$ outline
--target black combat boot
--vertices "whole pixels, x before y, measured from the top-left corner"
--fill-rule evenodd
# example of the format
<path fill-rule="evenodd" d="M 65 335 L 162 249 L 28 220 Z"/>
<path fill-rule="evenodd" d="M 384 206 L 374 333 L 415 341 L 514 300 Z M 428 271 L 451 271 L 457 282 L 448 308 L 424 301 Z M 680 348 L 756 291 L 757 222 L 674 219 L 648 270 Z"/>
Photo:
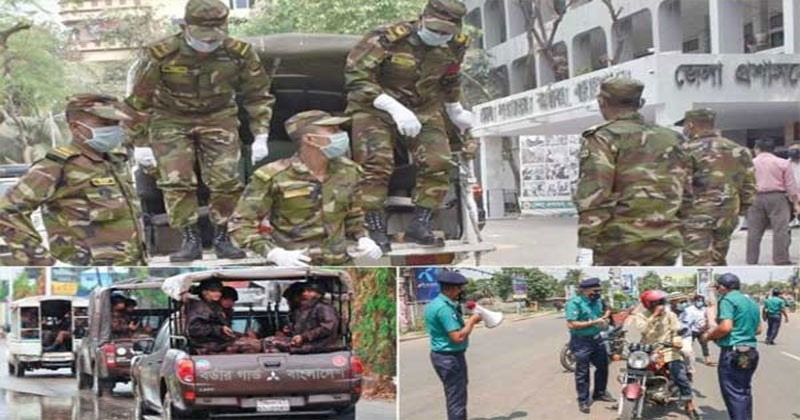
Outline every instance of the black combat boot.
<path fill-rule="evenodd" d="M 227 230 L 227 225 L 217 225 L 215 235 L 213 242 L 214 250 L 217 258 L 224 259 L 241 259 L 246 257 L 246 253 L 232 244 L 229 238 Z"/>
<path fill-rule="evenodd" d="M 413 218 L 406 228 L 405 235 L 407 242 L 412 241 L 420 245 L 435 246 L 444 246 L 444 241 L 440 238 L 436 237 L 431 230 L 431 220 L 434 210 L 418 206 L 415 209 Z"/>
<path fill-rule="evenodd" d="M 376 242 L 384 254 L 391 250 L 391 242 L 387 233 L 387 228 L 385 220 L 385 216 L 382 211 L 373 210 L 367 212 L 365 216 L 365 220 L 369 231 L 369 235 L 372 240 Z"/>
<path fill-rule="evenodd" d="M 202 259 L 202 246 L 198 231 L 197 225 L 190 225 L 181 229 L 182 243 L 181 248 L 176 252 L 170 255 L 170 262 L 189 262 L 195 260 Z"/>

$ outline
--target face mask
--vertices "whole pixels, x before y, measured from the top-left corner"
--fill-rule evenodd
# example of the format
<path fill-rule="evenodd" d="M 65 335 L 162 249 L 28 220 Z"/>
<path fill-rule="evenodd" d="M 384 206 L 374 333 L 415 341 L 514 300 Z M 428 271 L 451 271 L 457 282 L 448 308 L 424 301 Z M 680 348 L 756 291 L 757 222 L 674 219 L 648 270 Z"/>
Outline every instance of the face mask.
<path fill-rule="evenodd" d="M 685 310 L 688 306 L 688 303 L 684 303 L 686 302 L 682 303 L 679 303 L 677 306 L 677 310 L 681 312 Z"/>
<path fill-rule="evenodd" d="M 222 40 L 217 41 L 207 42 L 199 40 L 194 38 L 187 32 L 185 35 L 186 42 L 191 48 L 199 52 L 204 53 L 210 53 L 214 51 L 220 47 L 222 43 Z"/>
<path fill-rule="evenodd" d="M 332 159 L 344 156 L 349 152 L 349 146 L 350 140 L 347 132 L 341 132 L 328 136 L 331 143 L 320 148 L 322 152 L 328 159 Z"/>
<path fill-rule="evenodd" d="M 422 42 L 429 46 L 438 47 L 446 44 L 453 38 L 453 34 L 440 34 L 435 32 L 428 29 L 423 25 L 417 32 Z"/>
<path fill-rule="evenodd" d="M 595 292 L 589 295 L 589 299 L 593 301 L 599 300 L 601 297 L 601 293 L 599 292 Z"/>
<path fill-rule="evenodd" d="M 91 138 L 86 139 L 85 144 L 100 153 L 105 153 L 117 147 L 121 144 L 124 133 L 122 127 L 118 125 L 101 127 L 92 127 L 81 122 L 75 122 L 92 132 Z"/>
<path fill-rule="evenodd" d="M 694 306 L 697 308 L 702 308 L 704 305 L 702 301 L 696 301 L 695 303 L 694 301 Z"/>

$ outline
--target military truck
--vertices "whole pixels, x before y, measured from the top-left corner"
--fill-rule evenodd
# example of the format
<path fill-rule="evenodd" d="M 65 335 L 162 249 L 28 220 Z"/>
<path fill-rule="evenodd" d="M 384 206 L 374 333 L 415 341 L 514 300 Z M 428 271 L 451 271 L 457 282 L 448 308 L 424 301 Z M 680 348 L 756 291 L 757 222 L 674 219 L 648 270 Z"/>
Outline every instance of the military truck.
<path fill-rule="evenodd" d="M 296 113 L 311 109 L 320 109 L 336 114 L 344 113 L 347 95 L 344 91 L 344 70 L 347 54 L 360 38 L 356 36 L 319 34 L 279 34 L 248 39 L 258 53 L 268 73 L 273 74 L 272 93 L 276 99 L 269 140 L 269 155 L 259 165 L 291 156 L 296 152 L 296 145 L 290 141 L 284 129 L 284 121 Z M 416 170 L 405 147 L 399 144 L 395 150 L 395 169 L 389 184 L 389 198 L 386 204 L 388 231 L 394 238 L 393 251 L 388 254 L 392 265 L 450 264 L 456 259 L 473 253 L 478 261 L 481 253 L 492 251 L 495 247 L 481 240 L 480 233 L 485 220 L 480 191 L 471 170 L 471 163 L 460 161 L 460 151 L 463 140 L 457 130 L 449 127 L 454 162 L 461 162 L 452 168 L 450 187 L 445 202 L 434 220 L 434 230 L 440 232 L 446 240 L 446 246 L 433 248 L 400 242 L 400 237 L 413 213 L 412 192 L 415 185 Z M 136 182 L 145 217 L 146 238 L 151 252 L 156 255 L 153 263 L 166 262 L 164 255 L 177 250 L 181 242 L 178 231 L 168 226 L 162 195 L 150 171 L 136 170 Z M 245 180 L 254 169 L 250 163 L 250 145 L 253 140 L 245 113 L 240 113 L 242 148 L 241 172 Z M 213 232 L 207 209 L 208 191 L 202 184 L 199 192 L 202 237 L 205 247 L 210 247 Z M 208 252 L 204 261 L 194 261 L 195 265 L 209 265 Z M 243 262 L 264 262 L 257 259 Z M 241 260 L 232 263 L 243 264 Z"/>

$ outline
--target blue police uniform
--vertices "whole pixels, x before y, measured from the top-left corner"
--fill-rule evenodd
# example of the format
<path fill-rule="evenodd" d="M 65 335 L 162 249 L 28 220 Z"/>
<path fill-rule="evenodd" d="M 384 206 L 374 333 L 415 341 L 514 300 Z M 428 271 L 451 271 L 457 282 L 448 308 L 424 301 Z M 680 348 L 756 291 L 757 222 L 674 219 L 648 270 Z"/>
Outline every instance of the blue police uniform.
<path fill-rule="evenodd" d="M 774 341 L 778 334 L 782 320 L 782 312 L 786 305 L 786 301 L 778 296 L 771 296 L 765 300 L 764 307 L 766 312 L 768 325 L 766 337 L 766 342 L 770 344 L 774 344 Z"/>
<path fill-rule="evenodd" d="M 570 329 L 570 348 L 576 360 L 575 375 L 575 381 L 578 398 L 578 402 L 587 404 L 591 402 L 589 393 L 590 387 L 590 364 L 595 366 L 594 381 L 594 388 L 593 399 L 605 395 L 608 378 L 608 355 L 599 335 L 601 331 L 596 325 L 584 328 L 576 329 Z M 603 305 L 600 299 L 593 300 L 583 295 L 577 295 L 568 301 L 565 308 L 567 321 L 589 321 L 600 318 L 603 313 Z M 600 287 L 599 279 L 590 279 L 581 282 L 581 288 Z"/>

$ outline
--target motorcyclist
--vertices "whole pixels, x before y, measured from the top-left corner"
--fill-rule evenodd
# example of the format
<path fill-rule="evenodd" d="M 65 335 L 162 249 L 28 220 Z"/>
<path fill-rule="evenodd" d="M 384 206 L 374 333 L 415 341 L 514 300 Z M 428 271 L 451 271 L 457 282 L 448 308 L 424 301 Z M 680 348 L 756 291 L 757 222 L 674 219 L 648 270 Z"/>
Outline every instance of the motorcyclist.
<path fill-rule="evenodd" d="M 680 350 L 682 346 L 681 325 L 677 316 L 667 308 L 667 293 L 660 290 L 647 290 L 640 295 L 640 304 L 632 318 L 632 323 L 641 333 L 641 342 L 644 344 L 671 343 L 673 347 L 665 347 L 661 350 L 664 358 L 664 362 L 668 365 L 670 375 L 680 391 L 680 399 L 687 402 L 685 407 L 691 418 L 700 418 L 692 398 L 693 393 L 682 354 Z"/>

